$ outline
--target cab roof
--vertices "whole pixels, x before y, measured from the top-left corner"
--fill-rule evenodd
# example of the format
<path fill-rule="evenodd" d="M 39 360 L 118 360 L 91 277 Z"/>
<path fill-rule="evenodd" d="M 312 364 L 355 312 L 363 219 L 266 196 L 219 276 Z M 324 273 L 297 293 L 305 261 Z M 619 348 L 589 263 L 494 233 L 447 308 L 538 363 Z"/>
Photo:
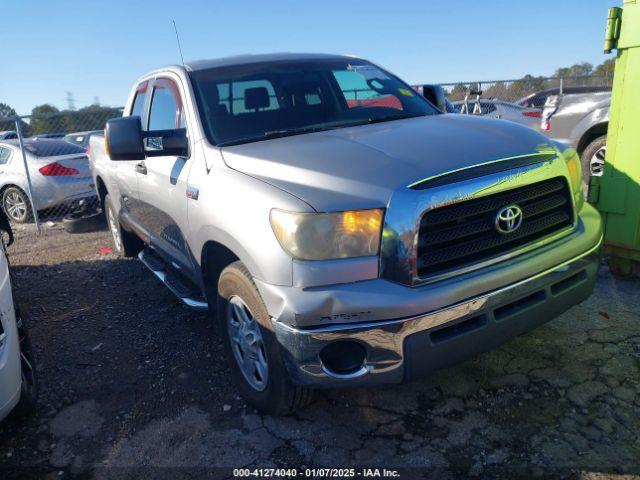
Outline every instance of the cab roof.
<path fill-rule="evenodd" d="M 358 57 L 344 55 L 326 54 L 292 53 L 274 53 L 272 54 L 252 54 L 233 56 L 221 58 L 195 61 L 185 62 L 184 67 L 189 71 L 196 71 L 214 68 L 264 63 L 270 62 L 293 61 L 333 60 L 355 59 Z"/>

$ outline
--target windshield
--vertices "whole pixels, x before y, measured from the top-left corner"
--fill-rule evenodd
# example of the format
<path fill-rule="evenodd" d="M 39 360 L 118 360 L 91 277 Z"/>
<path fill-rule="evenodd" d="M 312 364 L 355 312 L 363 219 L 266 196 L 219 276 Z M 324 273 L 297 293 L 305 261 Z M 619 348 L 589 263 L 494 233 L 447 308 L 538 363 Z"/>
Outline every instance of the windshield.
<path fill-rule="evenodd" d="M 222 146 L 344 127 L 441 113 L 409 86 L 391 74 L 361 60 L 302 61 L 274 62 L 195 71 L 191 76 L 206 135 L 211 143 Z"/>

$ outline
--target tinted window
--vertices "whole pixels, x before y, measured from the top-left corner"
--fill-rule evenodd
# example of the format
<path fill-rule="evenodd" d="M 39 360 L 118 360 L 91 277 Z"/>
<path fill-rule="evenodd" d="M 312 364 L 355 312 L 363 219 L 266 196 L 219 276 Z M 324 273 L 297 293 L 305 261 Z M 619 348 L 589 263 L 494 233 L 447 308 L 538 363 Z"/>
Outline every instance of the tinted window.
<path fill-rule="evenodd" d="M 134 100 L 131 110 L 130 115 L 133 116 L 140 116 L 142 117 L 147 94 L 149 81 L 145 81 L 140 83 L 136 89 Z"/>
<path fill-rule="evenodd" d="M 167 130 L 179 128 L 183 128 L 185 124 L 182 104 L 177 86 L 174 82 L 166 79 L 159 79 L 154 82 L 154 89 L 150 108 L 148 130 Z"/>
<path fill-rule="evenodd" d="M 0 164 L 6 164 L 10 158 L 11 156 L 11 150 L 8 148 L 4 147 L 0 147 Z"/>
<path fill-rule="evenodd" d="M 272 62 L 198 70 L 190 73 L 198 106 L 209 142 L 216 144 L 241 143 L 332 128 L 337 128 L 375 122 L 397 120 L 401 118 L 438 114 L 437 110 L 421 96 L 415 93 L 410 86 L 372 64 L 356 59 L 326 59 L 328 60 Z"/>

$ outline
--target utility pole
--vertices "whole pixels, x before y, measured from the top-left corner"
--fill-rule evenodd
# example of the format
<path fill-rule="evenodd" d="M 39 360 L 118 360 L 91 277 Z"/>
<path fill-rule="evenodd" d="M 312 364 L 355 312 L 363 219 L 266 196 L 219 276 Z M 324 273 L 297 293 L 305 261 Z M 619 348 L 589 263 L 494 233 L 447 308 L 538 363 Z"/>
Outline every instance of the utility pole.
<path fill-rule="evenodd" d="M 67 92 L 66 97 L 67 104 L 68 108 L 68 110 L 74 111 L 75 109 L 75 103 L 74 98 L 72 92 Z"/>

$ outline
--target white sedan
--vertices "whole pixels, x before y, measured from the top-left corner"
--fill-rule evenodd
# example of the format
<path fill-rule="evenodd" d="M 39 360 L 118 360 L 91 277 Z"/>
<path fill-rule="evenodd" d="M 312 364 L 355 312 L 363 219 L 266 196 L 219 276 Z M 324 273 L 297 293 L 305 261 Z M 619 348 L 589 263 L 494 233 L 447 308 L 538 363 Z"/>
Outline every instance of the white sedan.
<path fill-rule="evenodd" d="M 76 201 L 96 196 L 85 149 L 62 140 L 50 139 L 26 139 L 24 143 L 31 181 L 34 204 L 37 211 L 72 203 Z M 0 199 L 3 209 L 12 222 L 23 223 L 30 221 L 32 217 L 32 208 L 28 196 L 27 179 L 19 143 L 15 140 L 0 141 Z"/>
<path fill-rule="evenodd" d="M 12 283 L 3 235 L 9 234 L 9 243 L 13 241 L 10 227 L 4 214 L 0 211 L 0 233 L 3 237 L 0 247 L 0 420 L 6 417 L 16 406 L 23 411 L 27 411 L 35 407 L 37 395 L 37 380 L 31 345 L 21 315 L 14 302 L 12 288 Z"/>

